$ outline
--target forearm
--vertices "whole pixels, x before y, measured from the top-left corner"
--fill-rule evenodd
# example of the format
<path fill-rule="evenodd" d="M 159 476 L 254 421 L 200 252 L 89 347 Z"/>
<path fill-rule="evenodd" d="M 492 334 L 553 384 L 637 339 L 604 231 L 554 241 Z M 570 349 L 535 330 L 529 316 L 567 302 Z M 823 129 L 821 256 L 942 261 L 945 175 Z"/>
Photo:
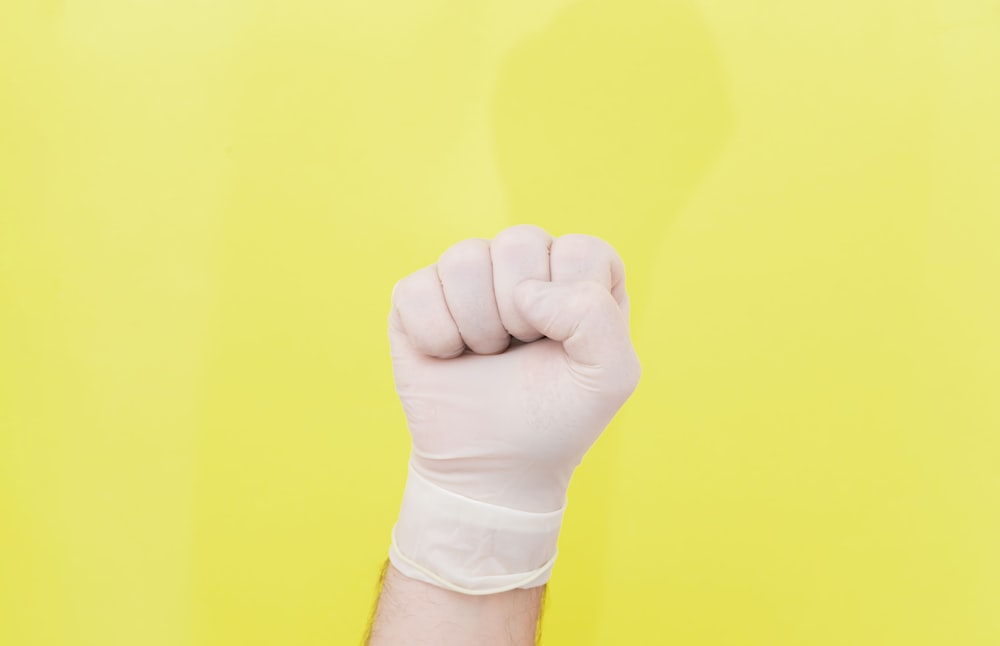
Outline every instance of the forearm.
<path fill-rule="evenodd" d="M 436 646 L 464 646 L 470 644 L 485 646 L 529 646 L 535 643 L 545 586 L 485 595 L 467 595 L 448 590 L 404 576 L 390 564 L 387 569 L 368 642 L 369 646 L 395 646 L 429 644 Z"/>

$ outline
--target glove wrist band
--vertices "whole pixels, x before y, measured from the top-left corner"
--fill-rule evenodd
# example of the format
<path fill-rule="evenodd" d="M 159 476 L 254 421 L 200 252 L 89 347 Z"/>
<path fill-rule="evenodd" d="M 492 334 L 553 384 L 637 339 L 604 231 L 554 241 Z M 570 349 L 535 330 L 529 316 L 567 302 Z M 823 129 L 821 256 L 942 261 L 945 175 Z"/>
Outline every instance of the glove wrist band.
<path fill-rule="evenodd" d="M 552 512 L 537 513 L 507 508 L 471 499 L 446 490 L 428 481 L 415 471 L 411 462 L 399 518 L 393 530 L 389 556 L 394 567 L 406 576 L 464 594 L 477 595 L 493 594 L 517 588 L 528 588 L 544 585 L 548 580 L 555 561 L 557 540 L 565 507 Z"/>

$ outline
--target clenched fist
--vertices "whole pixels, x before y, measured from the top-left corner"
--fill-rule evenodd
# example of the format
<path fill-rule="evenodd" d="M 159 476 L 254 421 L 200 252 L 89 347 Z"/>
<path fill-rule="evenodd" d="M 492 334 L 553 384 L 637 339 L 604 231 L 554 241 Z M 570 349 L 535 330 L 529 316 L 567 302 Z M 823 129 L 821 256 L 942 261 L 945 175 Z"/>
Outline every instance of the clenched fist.
<path fill-rule="evenodd" d="M 389 555 L 395 567 L 408 576 L 467 594 L 483 594 L 546 583 L 550 574 L 569 481 L 581 459 L 637 385 L 641 369 L 628 335 L 628 305 L 622 260 L 609 244 L 591 236 L 569 235 L 554 239 L 538 227 L 523 225 L 507 229 L 491 240 L 469 239 L 452 246 L 433 264 L 399 281 L 393 292 L 389 331 L 395 381 L 412 438 L 409 478 Z"/>

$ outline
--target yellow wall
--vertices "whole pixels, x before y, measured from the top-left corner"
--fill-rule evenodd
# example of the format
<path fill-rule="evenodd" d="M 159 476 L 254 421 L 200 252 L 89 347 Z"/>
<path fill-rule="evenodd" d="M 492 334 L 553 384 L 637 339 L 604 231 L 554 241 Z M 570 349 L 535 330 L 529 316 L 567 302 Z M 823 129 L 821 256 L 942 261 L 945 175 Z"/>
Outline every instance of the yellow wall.
<path fill-rule="evenodd" d="M 391 284 L 462 237 L 488 236 L 517 221 L 607 237 L 628 262 L 644 383 L 576 477 L 544 628 L 547 645 L 994 645 L 1000 643 L 1000 50 L 1000 8 L 991 0 L 848 0 L 837 2 L 710 0 L 236 1 L 6 0 L 0 4 L 0 645 L 352 645 L 361 634 L 403 485 L 408 438 L 392 387 L 384 330 Z"/>

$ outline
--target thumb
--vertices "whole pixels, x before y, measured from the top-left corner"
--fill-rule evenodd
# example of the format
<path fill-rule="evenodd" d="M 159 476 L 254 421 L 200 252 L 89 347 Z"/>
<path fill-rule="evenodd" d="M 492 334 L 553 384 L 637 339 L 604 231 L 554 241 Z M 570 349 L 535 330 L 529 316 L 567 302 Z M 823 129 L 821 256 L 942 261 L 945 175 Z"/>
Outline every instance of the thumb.
<path fill-rule="evenodd" d="M 574 362 L 607 371 L 611 377 L 623 379 L 633 387 L 637 384 L 640 368 L 629 334 L 627 317 L 609 291 L 599 283 L 590 281 L 572 282 L 547 282 L 535 280 L 525 280 L 514 289 L 514 301 L 522 316 L 540 332 L 550 339 L 561 342 L 568 357 Z"/>

